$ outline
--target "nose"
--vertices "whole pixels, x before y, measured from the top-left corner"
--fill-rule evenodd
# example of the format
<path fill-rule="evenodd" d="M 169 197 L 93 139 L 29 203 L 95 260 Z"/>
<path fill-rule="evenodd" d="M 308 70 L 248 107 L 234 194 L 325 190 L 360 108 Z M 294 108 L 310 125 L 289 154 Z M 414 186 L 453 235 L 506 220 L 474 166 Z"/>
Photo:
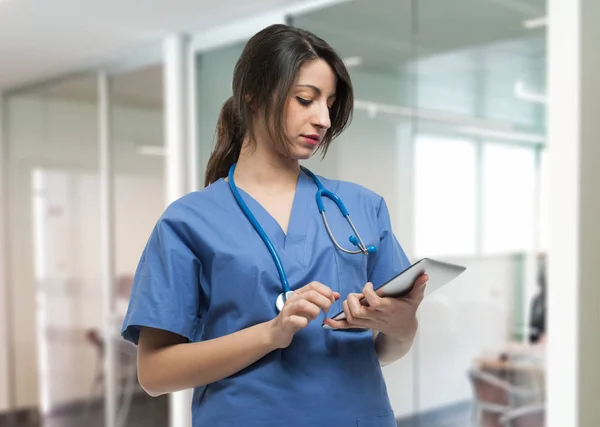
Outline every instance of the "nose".
<path fill-rule="evenodd" d="M 330 111 L 327 104 L 323 102 L 323 104 L 319 103 L 314 113 L 313 120 L 313 125 L 321 129 L 327 130 L 331 126 Z"/>

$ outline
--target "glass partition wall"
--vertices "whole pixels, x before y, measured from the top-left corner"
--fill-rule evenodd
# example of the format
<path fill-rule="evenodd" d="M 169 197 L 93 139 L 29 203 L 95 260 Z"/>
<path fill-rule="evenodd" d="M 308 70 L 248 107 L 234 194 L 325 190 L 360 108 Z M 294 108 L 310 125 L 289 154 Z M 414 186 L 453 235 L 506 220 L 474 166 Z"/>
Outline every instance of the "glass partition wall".
<path fill-rule="evenodd" d="M 52 425 L 80 425 L 116 427 L 151 422 L 168 425 L 168 396 L 152 399 L 144 393 L 137 382 L 136 349 L 119 338 L 121 322 L 126 309 L 134 272 L 147 239 L 165 204 L 162 63 L 112 74 L 90 72 L 11 93 L 6 98 L 8 189 L 8 264 L 11 304 L 19 309 L 10 311 L 10 324 L 15 326 L 13 351 L 16 405 L 20 407 L 40 407 L 43 422 Z M 114 341 L 114 369 L 106 370 L 107 341 Z M 107 316 L 105 288 L 109 283 L 114 301 Z M 104 417 L 107 398 L 114 403 L 110 420 Z M 111 261 L 111 276 L 107 284 L 106 259 Z"/>
<path fill-rule="evenodd" d="M 419 310 L 420 331 L 409 356 L 383 369 L 399 426 L 418 420 L 423 427 L 469 425 L 470 420 L 498 419 L 501 415 L 486 413 L 478 403 L 476 392 L 491 385 L 485 382 L 490 374 L 512 386 L 519 383 L 531 393 L 528 402 L 544 403 L 543 344 L 531 344 L 530 309 L 544 265 L 545 231 L 540 206 L 545 189 L 541 177 L 545 144 L 545 31 L 532 23 L 546 12 L 544 1 L 512 2 L 482 2 L 474 0 L 455 2 L 431 1 L 355 0 L 291 18 L 292 24 L 325 38 L 345 59 L 355 86 L 357 110 L 351 128 L 336 141 L 325 163 L 311 159 L 327 176 L 362 183 L 387 199 L 397 237 L 412 261 L 428 256 L 468 266 L 464 275 L 426 300 Z"/>
<path fill-rule="evenodd" d="M 94 72 L 12 94 L 7 99 L 8 149 L 9 263 L 10 281 L 14 310 L 12 324 L 30 332 L 26 334 L 19 333 L 13 356 L 16 366 L 17 401 L 41 406 L 43 414 L 50 414 L 73 402 L 87 399 L 94 381 L 97 351 L 89 341 L 88 331 L 101 326 L 100 305 L 100 236 L 98 224 L 93 222 L 99 208 L 98 161 L 97 81 Z"/>

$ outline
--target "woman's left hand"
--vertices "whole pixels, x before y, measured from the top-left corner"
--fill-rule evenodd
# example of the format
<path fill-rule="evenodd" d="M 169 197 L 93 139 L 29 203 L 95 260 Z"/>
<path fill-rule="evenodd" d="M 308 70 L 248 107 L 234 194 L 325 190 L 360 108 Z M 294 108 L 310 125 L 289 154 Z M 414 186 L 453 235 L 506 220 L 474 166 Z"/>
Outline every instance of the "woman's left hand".
<path fill-rule="evenodd" d="M 343 303 L 343 310 L 347 319 L 340 321 L 336 321 L 328 318 L 324 322 L 333 328 L 340 329 L 367 328 L 377 331 L 397 340 L 412 339 L 417 330 L 418 324 L 416 313 L 419 306 L 423 299 L 428 276 L 424 273 L 415 282 L 412 290 L 406 297 L 398 298 L 379 297 L 375 292 L 371 283 L 367 283 L 363 290 L 362 294 L 355 293 L 349 294 L 347 298 Z M 361 305 L 360 300 L 364 296 L 369 306 Z"/>

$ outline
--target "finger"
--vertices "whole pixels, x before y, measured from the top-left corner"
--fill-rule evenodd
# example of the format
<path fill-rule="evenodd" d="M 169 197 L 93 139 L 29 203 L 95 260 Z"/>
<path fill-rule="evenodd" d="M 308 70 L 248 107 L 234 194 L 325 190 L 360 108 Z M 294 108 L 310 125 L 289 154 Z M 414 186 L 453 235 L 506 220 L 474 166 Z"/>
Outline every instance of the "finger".
<path fill-rule="evenodd" d="M 295 331 L 297 332 L 299 330 L 304 328 L 308 325 L 309 321 L 310 320 L 303 316 L 293 315 L 288 317 L 288 318 L 284 320 L 284 324 L 285 324 L 290 327 Z"/>
<path fill-rule="evenodd" d="M 345 320 L 349 323 L 353 323 L 354 319 L 354 318 L 348 307 L 348 300 L 345 300 L 342 305 L 342 308 L 345 315 Z"/>
<path fill-rule="evenodd" d="M 350 324 L 346 321 L 348 320 L 334 320 L 330 318 L 326 318 L 323 323 L 335 329 L 348 329 L 356 327 L 354 326 L 350 326 Z"/>
<path fill-rule="evenodd" d="M 423 274 L 417 278 L 411 291 L 408 295 L 407 298 L 418 302 L 422 301 L 424 297 L 424 293 L 426 288 L 426 284 L 429 278 L 427 274 Z"/>
<path fill-rule="evenodd" d="M 378 296 L 374 290 L 372 283 L 368 282 L 363 289 L 363 294 L 369 306 L 373 309 L 377 310 L 381 308 L 385 303 L 385 299 Z"/>
<path fill-rule="evenodd" d="M 423 273 L 423 274 L 419 276 L 415 282 L 416 287 L 417 286 L 421 286 L 425 284 L 426 284 L 429 279 L 429 276 L 425 273 Z"/>
<path fill-rule="evenodd" d="M 285 314 L 289 316 L 296 315 L 303 316 L 309 320 L 313 320 L 320 315 L 321 309 L 316 305 L 312 303 L 305 299 L 297 299 L 299 300 L 293 301 L 288 305 L 283 308 L 287 312 Z"/>
<path fill-rule="evenodd" d="M 339 293 L 332 291 L 330 288 L 319 282 L 314 281 L 310 283 L 295 291 L 295 293 L 300 294 L 313 290 L 318 292 L 326 297 L 334 302 L 336 299 L 336 293 L 339 300 Z"/>
<path fill-rule="evenodd" d="M 350 321 L 350 323 L 355 323 L 356 319 L 363 319 L 368 318 L 368 313 L 367 308 L 360 303 L 360 298 L 362 298 L 362 294 L 349 294 L 345 302 L 352 317 L 355 321 Z"/>
<path fill-rule="evenodd" d="M 333 301 L 322 294 L 314 290 L 309 291 L 305 292 L 296 298 L 304 299 L 316 305 L 325 312 L 328 312 L 330 308 L 333 303 Z"/>
<path fill-rule="evenodd" d="M 334 320 L 330 318 L 326 318 L 323 323 L 329 326 L 334 329 L 355 329 L 359 328 L 364 329 L 372 329 L 370 326 L 366 325 L 362 325 L 352 324 L 350 323 L 346 320 Z"/>
<path fill-rule="evenodd" d="M 324 323 L 336 329 L 348 329 L 360 327 L 361 328 L 370 328 L 368 320 L 359 319 L 354 317 L 348 306 L 348 298 L 342 304 L 343 311 L 345 315 L 345 320 L 336 320 L 329 318 L 324 319 Z M 356 296 L 360 296 L 360 294 L 350 294 Z"/>

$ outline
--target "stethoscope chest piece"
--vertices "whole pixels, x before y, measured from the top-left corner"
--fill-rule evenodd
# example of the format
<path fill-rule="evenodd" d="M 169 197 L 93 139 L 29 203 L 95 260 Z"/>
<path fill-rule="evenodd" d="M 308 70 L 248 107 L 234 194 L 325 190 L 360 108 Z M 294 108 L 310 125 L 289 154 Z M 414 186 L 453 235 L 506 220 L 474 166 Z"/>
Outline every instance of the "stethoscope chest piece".
<path fill-rule="evenodd" d="M 284 293 L 280 293 L 276 300 L 276 307 L 278 312 L 281 312 L 284 306 L 286 301 L 293 295 L 293 291 L 289 291 L 285 293 L 285 299 L 284 297 Z"/>

